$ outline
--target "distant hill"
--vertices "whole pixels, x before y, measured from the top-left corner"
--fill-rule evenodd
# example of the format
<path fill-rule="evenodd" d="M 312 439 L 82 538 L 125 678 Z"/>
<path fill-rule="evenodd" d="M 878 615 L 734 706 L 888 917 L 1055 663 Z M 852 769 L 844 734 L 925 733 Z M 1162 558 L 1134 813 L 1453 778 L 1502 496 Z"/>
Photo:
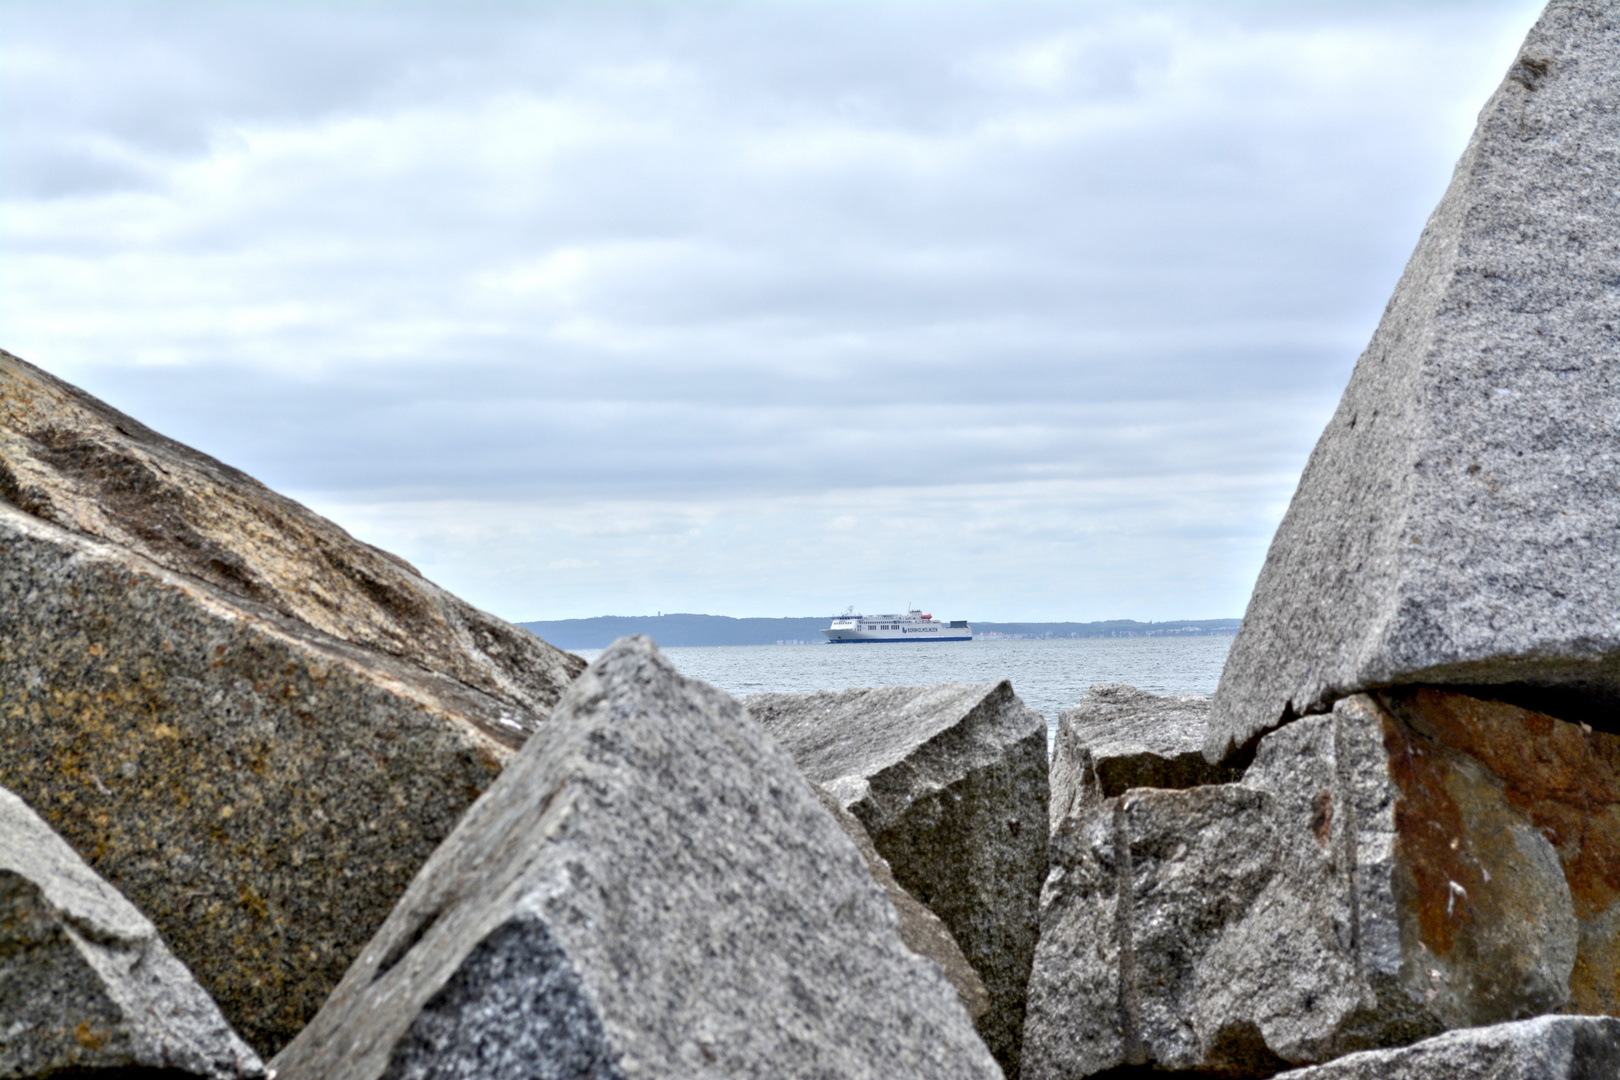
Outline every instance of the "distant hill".
<path fill-rule="evenodd" d="M 1140 622 L 1133 620 L 1112 620 L 1081 623 L 1075 622 L 1051 623 L 1001 623 L 991 622 L 973 623 L 976 636 L 997 636 L 1019 638 L 1106 637 L 1170 636 L 1228 636 L 1235 633 L 1241 625 L 1241 619 L 1217 619 L 1213 620 L 1184 620 L 1160 622 Z"/>
<path fill-rule="evenodd" d="M 562 649 L 601 649 L 620 637 L 630 634 L 646 634 L 663 647 L 823 643 L 822 631 L 834 616 L 790 618 L 739 618 L 699 614 L 668 614 L 655 616 L 605 616 L 583 619 L 526 622 L 517 624 Z M 1159 621 L 1114 620 L 1093 622 L 1027 623 L 973 622 L 975 634 L 982 637 L 1039 638 L 1229 635 L 1241 625 L 1238 619 Z"/>

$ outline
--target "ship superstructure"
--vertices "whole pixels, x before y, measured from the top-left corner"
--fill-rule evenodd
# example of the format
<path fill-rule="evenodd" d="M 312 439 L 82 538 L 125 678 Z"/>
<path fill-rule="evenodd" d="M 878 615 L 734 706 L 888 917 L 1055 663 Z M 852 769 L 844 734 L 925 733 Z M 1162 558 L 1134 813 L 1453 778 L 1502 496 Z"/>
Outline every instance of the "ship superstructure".
<path fill-rule="evenodd" d="M 830 626 L 822 631 L 830 643 L 911 643 L 973 640 L 972 628 L 966 620 L 937 620 L 930 614 L 925 614 L 918 608 L 904 614 L 862 615 L 850 611 L 833 619 Z"/>

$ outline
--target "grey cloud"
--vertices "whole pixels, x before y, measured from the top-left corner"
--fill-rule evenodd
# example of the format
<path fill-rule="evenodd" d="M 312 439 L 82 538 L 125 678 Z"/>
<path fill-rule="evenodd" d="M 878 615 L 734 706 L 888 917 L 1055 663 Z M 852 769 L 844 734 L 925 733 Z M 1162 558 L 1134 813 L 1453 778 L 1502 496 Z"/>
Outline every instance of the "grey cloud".
<path fill-rule="evenodd" d="M 704 394 L 679 385 L 690 377 L 678 371 L 625 380 L 582 378 L 560 387 L 509 369 L 448 368 L 424 375 L 375 372 L 366 380 L 293 385 L 241 370 L 200 378 L 195 371 L 150 370 L 96 387 L 117 403 L 127 399 L 138 379 L 142 397 L 163 405 L 144 419 L 210 450 L 229 445 L 228 458 L 278 486 L 351 492 L 364 498 L 523 497 L 661 498 L 812 493 L 830 488 L 989 483 L 1058 478 L 1150 478 L 1183 472 L 1242 473 L 1268 469 L 1314 435 L 1321 393 L 1269 391 L 1259 402 L 1181 388 L 1181 397 L 1102 395 L 1082 377 L 1046 383 L 1047 402 L 1012 396 L 964 404 L 963 382 L 1000 390 L 995 372 L 918 373 L 909 384 L 892 378 L 852 398 L 777 384 L 751 394 L 713 379 Z M 1117 379 L 1127 385 L 1142 379 L 1128 368 Z"/>
<path fill-rule="evenodd" d="M 6 346 L 277 486 L 351 504 L 366 500 L 693 500 L 694 505 L 879 490 L 956 491 L 975 485 L 1100 484 L 1116 493 L 1027 522 L 1031 545 L 1104 527 L 1110 513 L 1157 537 L 1086 557 L 1114 567 L 1192 536 L 1225 561 L 1213 593 L 1240 600 L 1277 511 L 1366 338 L 1483 99 L 1537 5 L 1231 4 L 31 3 L 0 5 L 0 324 Z M 960 502 L 964 534 L 993 533 L 996 514 L 968 501 Z M 1325 57 L 1316 65 L 1286 52 L 1304 41 Z M 919 431 L 938 440 L 923 453 L 906 449 Z"/>

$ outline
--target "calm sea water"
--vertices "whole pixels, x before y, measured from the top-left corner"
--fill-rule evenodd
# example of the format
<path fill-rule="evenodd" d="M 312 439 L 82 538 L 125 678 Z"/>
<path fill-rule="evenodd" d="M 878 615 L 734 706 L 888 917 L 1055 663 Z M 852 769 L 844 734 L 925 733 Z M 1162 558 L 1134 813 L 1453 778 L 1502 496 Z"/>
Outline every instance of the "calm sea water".
<path fill-rule="evenodd" d="M 1042 714 L 1054 730 L 1059 712 L 1076 704 L 1090 684 L 1124 682 L 1158 694 L 1213 694 L 1232 639 L 1224 636 L 1169 637 L 1044 639 L 991 639 L 960 643 L 910 644 L 688 647 L 664 650 L 679 671 L 739 696 L 760 692 L 804 692 L 887 685 L 923 685 L 943 682 L 982 683 L 1008 678 L 1024 703 Z M 576 650 L 587 659 L 594 659 L 601 650 Z"/>

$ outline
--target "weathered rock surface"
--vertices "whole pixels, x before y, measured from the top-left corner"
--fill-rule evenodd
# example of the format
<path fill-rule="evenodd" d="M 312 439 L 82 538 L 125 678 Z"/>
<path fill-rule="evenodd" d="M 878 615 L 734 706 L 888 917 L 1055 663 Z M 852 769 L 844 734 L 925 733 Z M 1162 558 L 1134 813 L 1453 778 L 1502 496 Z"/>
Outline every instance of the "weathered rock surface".
<path fill-rule="evenodd" d="M 26 799 L 96 870 L 144 911 L 241 1033 L 265 1054 L 284 1044 L 315 1011 L 438 842 L 545 716 L 582 662 L 443 593 L 401 563 L 234 470 L 169 440 L 8 354 L 0 353 L 0 781 Z"/>
<path fill-rule="evenodd" d="M 1053 832 L 1066 817 L 1088 803 L 1117 796 L 1132 788 L 1178 789 L 1235 781 L 1241 772 L 1225 765 L 1213 765 L 1202 756 L 1208 725 L 1209 699 L 1190 695 L 1161 696 L 1123 684 L 1095 684 L 1078 705 L 1060 714 L 1052 755 L 1050 817 Z"/>
<path fill-rule="evenodd" d="M 549 713 L 568 684 L 583 669 L 585 661 L 462 601 L 423 578 L 406 561 L 351 537 L 341 528 L 239 471 L 159 434 L 86 393 L 0 349 L 0 498 L 45 521 L 117 544 L 169 570 L 202 579 L 227 594 L 256 602 L 343 641 L 384 652 L 513 705 L 512 722 L 526 728 Z"/>
<path fill-rule="evenodd" d="M 1609 1080 L 1620 1075 L 1620 1019 L 1582 1016 L 1556 1016 L 1448 1032 L 1400 1049 L 1365 1051 L 1325 1064 L 1281 1074 L 1276 1080 L 1517 1080 Z"/>
<path fill-rule="evenodd" d="M 1231 1069 L 1235 1075 L 1266 1075 L 1282 1064 L 1242 1022 L 1209 1028 L 1198 1023 L 1206 955 L 1250 908 L 1275 873 L 1263 795 L 1235 784 L 1178 791 L 1141 789 L 1102 803 L 1079 832 L 1056 837 L 1063 850 L 1043 895 L 1043 929 L 1032 974 L 1022 1061 L 1025 1078 L 1082 1077 L 1123 1065 L 1155 1064 L 1166 1069 Z"/>
<path fill-rule="evenodd" d="M 0 781 L 23 797 L 106 879 L 145 912 L 242 1034 L 264 1053 L 283 1044 L 311 1017 L 432 851 L 522 743 L 511 705 L 381 653 L 348 644 L 187 575 L 167 571 L 126 549 L 39 520 L 0 501 Z"/>
<path fill-rule="evenodd" d="M 826 790 L 861 821 L 902 886 L 941 918 L 987 987 L 991 1003 L 978 1028 L 1009 1077 L 1017 1076 L 1028 978 L 1038 932 L 1040 887 L 1046 873 L 1048 828 L 1048 765 L 1045 723 L 1004 682 L 980 686 L 886 687 L 806 694 L 759 694 L 744 698 L 744 705 L 789 752 L 805 775 Z"/>
<path fill-rule="evenodd" d="M 964 956 L 951 933 L 938 916 L 904 890 L 895 878 L 887 861 L 878 853 L 863 825 L 822 787 L 810 784 L 818 798 L 859 850 L 874 881 L 882 888 L 895 909 L 899 919 L 897 930 L 903 943 L 914 952 L 935 962 L 955 989 L 972 1019 L 978 1022 L 989 1009 L 989 996 L 981 978 Z"/>
<path fill-rule="evenodd" d="M 0 1077 L 43 1077 L 75 1070 L 168 1069 L 171 1073 L 220 1080 L 264 1076 L 264 1067 L 255 1054 L 231 1029 L 213 1002 L 164 944 L 152 924 L 100 877 L 17 796 L 0 788 Z"/>
<path fill-rule="evenodd" d="M 1369 1048 L 1402 1045 L 1443 1030 L 1502 1022 L 1559 1010 L 1613 1012 L 1620 810 L 1620 739 L 1508 705 L 1424 690 L 1340 699 L 1331 714 L 1304 718 L 1264 738 L 1241 783 L 1172 791 L 1142 789 L 1081 803 L 1052 837 L 1054 867 L 1043 892 L 1042 933 L 1030 986 L 1024 1065 L 1028 1078 L 1079 1077 L 1127 1064 L 1256 1076 Z"/>
<path fill-rule="evenodd" d="M 1248 750 L 1258 735 L 1298 715 L 1322 711 L 1344 694 L 1402 684 L 1496 687 L 1484 693 L 1613 731 L 1620 729 L 1620 326 L 1620 291 L 1614 284 L 1620 221 L 1613 193 L 1620 188 L 1620 101 L 1613 88 L 1620 57 L 1620 10 L 1614 3 L 1553 0 L 1532 30 L 1502 85 L 1481 112 L 1476 131 L 1321 439 L 1271 547 L 1214 697 L 1208 753 L 1213 761 Z"/>
<path fill-rule="evenodd" d="M 316 1018 L 272 1063 L 284 1080 L 518 1075 L 550 1077 L 996 1077 L 996 1066 L 938 967 L 907 949 L 895 933 L 896 915 L 856 850 L 783 752 L 734 700 L 713 688 L 681 678 L 646 638 L 626 638 L 607 650 L 570 689 L 555 714 L 437 851 Z"/>

